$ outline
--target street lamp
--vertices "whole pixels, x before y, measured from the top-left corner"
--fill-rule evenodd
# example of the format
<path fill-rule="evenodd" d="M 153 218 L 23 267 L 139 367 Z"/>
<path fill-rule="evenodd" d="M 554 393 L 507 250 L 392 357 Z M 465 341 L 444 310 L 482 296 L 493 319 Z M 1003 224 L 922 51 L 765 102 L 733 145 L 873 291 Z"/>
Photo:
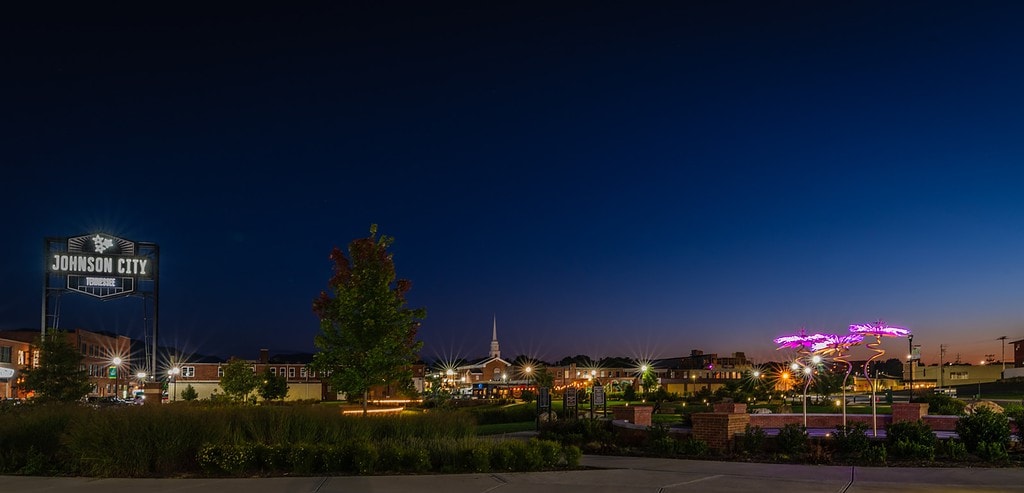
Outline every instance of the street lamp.
<path fill-rule="evenodd" d="M 143 388 L 145 380 L 147 376 L 146 372 L 142 371 L 138 371 L 140 372 L 137 372 L 136 376 L 138 380 L 138 387 L 139 389 Z M 143 400 L 145 397 L 145 393 L 143 393 Z"/>
<path fill-rule="evenodd" d="M 172 401 L 176 401 L 176 377 L 180 372 L 180 368 L 176 366 L 170 369 L 168 373 L 171 377 L 172 385 L 173 383 L 172 392 Z"/>
<path fill-rule="evenodd" d="M 119 391 L 119 386 L 120 366 L 122 362 L 121 357 L 115 357 L 112 359 L 112 363 L 115 369 L 115 387 L 114 389 L 115 397 L 120 398 Z"/>

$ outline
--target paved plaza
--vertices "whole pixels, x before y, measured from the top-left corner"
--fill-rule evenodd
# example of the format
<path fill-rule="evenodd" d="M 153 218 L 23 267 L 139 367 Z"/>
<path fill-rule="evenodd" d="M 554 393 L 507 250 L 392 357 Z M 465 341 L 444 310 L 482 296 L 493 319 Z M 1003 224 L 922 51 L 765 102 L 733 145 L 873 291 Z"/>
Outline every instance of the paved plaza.
<path fill-rule="evenodd" d="M 770 492 L 831 493 L 906 492 L 1024 492 L 1024 469 L 974 468 L 901 468 L 791 465 L 595 456 L 587 455 L 581 460 L 584 470 L 529 473 L 438 475 L 304 477 L 228 479 L 104 479 L 0 476 L 0 491 L 15 493 L 73 492 L 82 493 L 161 492 L 214 493 L 343 493 L 357 492 L 380 493 L 419 492 L 485 493 L 560 493 L 573 492 L 614 493 L 661 493 L 698 491 L 704 493 Z"/>

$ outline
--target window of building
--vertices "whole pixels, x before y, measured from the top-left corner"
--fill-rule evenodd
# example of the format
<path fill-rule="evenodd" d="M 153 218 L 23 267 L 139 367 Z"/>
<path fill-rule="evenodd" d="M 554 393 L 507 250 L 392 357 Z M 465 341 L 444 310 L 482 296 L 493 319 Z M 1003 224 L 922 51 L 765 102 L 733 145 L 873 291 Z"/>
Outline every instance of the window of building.
<path fill-rule="evenodd" d="M 218 366 L 217 371 L 217 375 L 219 378 L 224 376 L 224 367 L 222 366 Z"/>
<path fill-rule="evenodd" d="M 21 365 L 26 365 L 27 363 L 28 358 L 26 356 L 26 352 L 22 350 L 18 350 L 18 364 Z"/>
<path fill-rule="evenodd" d="M 277 368 L 275 367 L 271 367 L 269 368 L 271 376 L 276 376 L 277 374 Z"/>
<path fill-rule="evenodd" d="M 182 366 L 181 369 L 181 376 L 185 378 L 191 378 L 195 376 L 195 366 Z"/>
<path fill-rule="evenodd" d="M 87 350 L 87 346 L 85 343 L 81 343 L 81 352 L 83 356 L 87 356 L 88 355 Z"/>
<path fill-rule="evenodd" d="M 279 375 L 283 377 L 284 377 L 286 372 L 286 368 L 285 367 L 281 367 L 279 370 Z"/>
<path fill-rule="evenodd" d="M 306 378 L 308 373 L 306 367 L 304 367 L 300 369 L 300 375 L 302 378 Z"/>
<path fill-rule="evenodd" d="M 12 355 L 12 346 L 0 346 L 0 363 L 10 363 Z"/>
<path fill-rule="evenodd" d="M 965 380 L 969 379 L 969 373 L 967 372 L 950 372 L 950 380 Z"/>
<path fill-rule="evenodd" d="M 256 374 L 257 370 L 255 365 L 251 366 L 251 368 L 252 374 Z"/>
<path fill-rule="evenodd" d="M 294 378 L 295 376 L 295 367 L 289 367 L 289 378 Z"/>

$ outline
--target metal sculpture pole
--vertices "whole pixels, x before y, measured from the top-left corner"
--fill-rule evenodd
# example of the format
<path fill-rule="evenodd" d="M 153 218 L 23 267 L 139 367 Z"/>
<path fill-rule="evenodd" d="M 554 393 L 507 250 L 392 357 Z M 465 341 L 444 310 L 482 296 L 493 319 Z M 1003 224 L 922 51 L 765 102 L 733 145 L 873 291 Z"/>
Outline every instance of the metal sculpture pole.
<path fill-rule="evenodd" d="M 799 355 L 806 356 L 810 354 L 808 348 L 812 347 L 816 344 L 824 341 L 827 337 L 819 333 L 807 335 L 805 330 L 801 329 L 800 333 L 792 336 L 785 336 L 774 339 L 774 342 L 780 346 L 776 349 L 791 348 L 796 350 Z M 804 364 L 800 362 L 801 358 L 798 356 L 797 361 L 792 364 L 791 368 L 794 372 L 799 369 L 803 372 L 806 379 L 804 389 L 802 406 L 803 414 L 803 425 L 806 430 L 807 424 L 807 392 L 811 378 L 811 374 L 806 370 L 810 369 Z"/>
<path fill-rule="evenodd" d="M 910 331 L 904 328 L 888 326 L 883 321 L 879 320 L 872 324 L 857 324 L 851 325 L 849 329 L 851 333 L 858 334 L 864 336 L 875 336 L 875 342 L 866 344 L 866 347 L 876 353 L 876 354 L 866 361 L 864 371 L 865 377 L 871 388 L 873 436 L 877 436 L 877 410 L 875 381 L 870 378 L 870 365 L 872 361 L 881 357 L 886 352 L 878 346 L 880 346 L 882 336 L 899 337 L 910 336 Z"/>
<path fill-rule="evenodd" d="M 853 346 L 860 344 L 863 340 L 863 336 L 856 334 L 846 336 L 828 335 L 825 342 L 818 343 L 811 347 L 813 351 L 826 355 L 834 354 L 833 360 L 841 362 L 845 364 L 847 368 L 841 387 L 842 389 L 842 401 L 841 406 L 844 430 L 847 426 L 846 395 L 846 387 L 847 381 L 852 371 L 852 363 L 843 358 L 847 356 L 843 351 L 848 351 Z"/>

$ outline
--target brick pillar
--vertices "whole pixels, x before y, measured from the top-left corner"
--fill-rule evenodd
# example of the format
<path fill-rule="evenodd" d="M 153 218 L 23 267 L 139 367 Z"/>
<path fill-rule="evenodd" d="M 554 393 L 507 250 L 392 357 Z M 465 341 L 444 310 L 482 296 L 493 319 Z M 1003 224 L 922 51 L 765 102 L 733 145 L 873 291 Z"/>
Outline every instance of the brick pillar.
<path fill-rule="evenodd" d="M 747 413 L 746 406 L 748 405 L 741 403 L 737 403 L 729 402 L 727 403 L 718 403 L 714 404 L 713 408 L 715 413 L 743 414 Z"/>
<path fill-rule="evenodd" d="M 729 449 L 736 434 L 744 432 L 747 425 L 750 421 L 750 414 L 744 413 L 712 412 L 714 413 L 696 413 L 692 415 L 692 437 L 706 442 L 711 450 L 721 452 Z"/>
<path fill-rule="evenodd" d="M 892 403 L 892 423 L 907 422 L 916 422 L 924 417 L 927 413 L 929 407 L 927 403 Z"/>
<path fill-rule="evenodd" d="M 162 401 L 162 384 L 159 382 L 146 382 L 143 387 L 144 395 L 144 405 L 160 405 Z"/>
<path fill-rule="evenodd" d="M 631 423 L 643 426 L 652 426 L 652 418 L 653 406 L 614 406 L 612 409 L 615 420 L 624 420 Z"/>

